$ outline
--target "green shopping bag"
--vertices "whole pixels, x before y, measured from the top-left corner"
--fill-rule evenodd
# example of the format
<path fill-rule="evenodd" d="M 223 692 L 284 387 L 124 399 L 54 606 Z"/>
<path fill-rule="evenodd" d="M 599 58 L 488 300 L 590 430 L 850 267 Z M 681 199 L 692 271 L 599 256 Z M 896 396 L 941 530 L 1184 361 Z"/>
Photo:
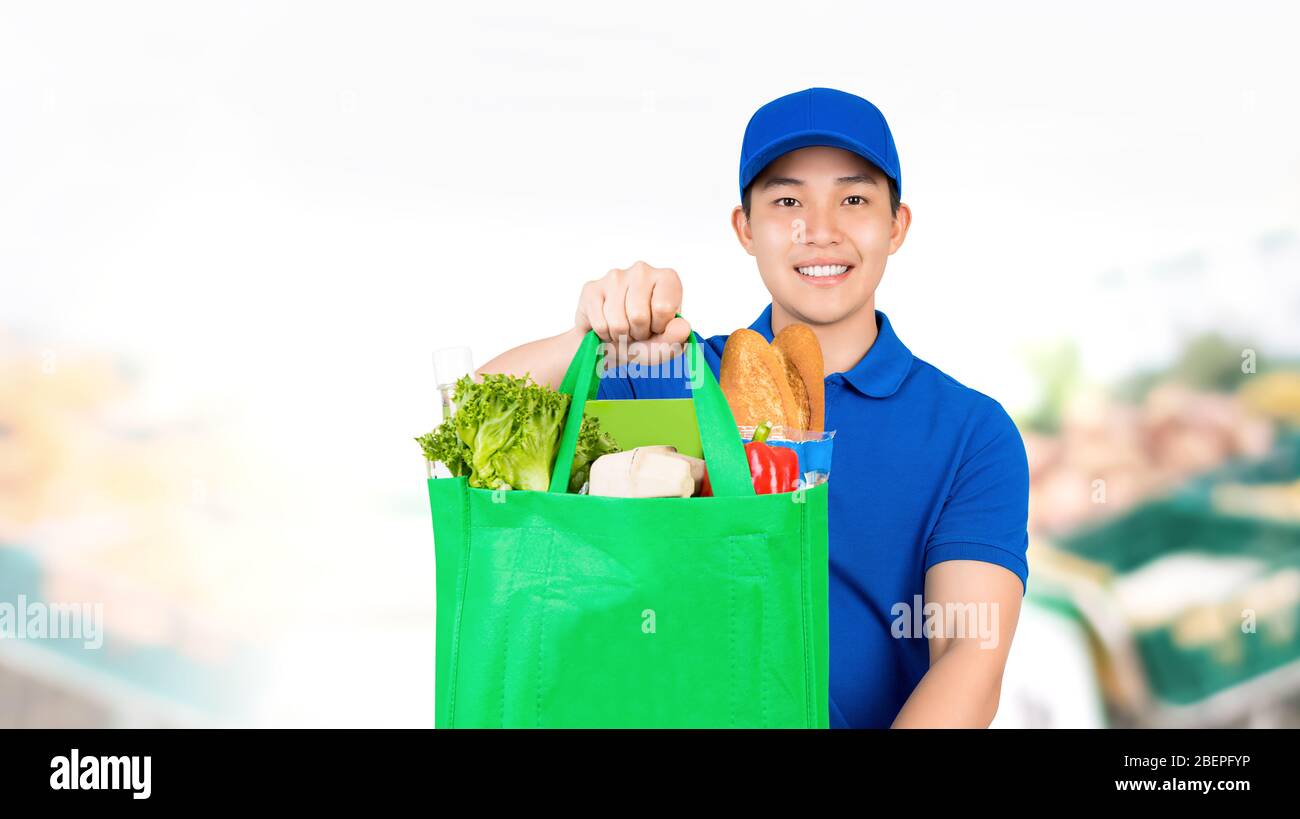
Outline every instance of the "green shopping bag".
<path fill-rule="evenodd" d="M 470 488 L 465 477 L 428 480 L 436 558 L 436 727 L 828 727 L 828 483 L 794 493 L 755 495 L 732 414 L 693 334 L 686 351 L 696 416 L 714 497 L 629 499 L 566 494 L 569 472 L 585 403 L 597 393 L 599 338 L 589 331 L 561 384 L 572 400 L 549 492 Z"/>

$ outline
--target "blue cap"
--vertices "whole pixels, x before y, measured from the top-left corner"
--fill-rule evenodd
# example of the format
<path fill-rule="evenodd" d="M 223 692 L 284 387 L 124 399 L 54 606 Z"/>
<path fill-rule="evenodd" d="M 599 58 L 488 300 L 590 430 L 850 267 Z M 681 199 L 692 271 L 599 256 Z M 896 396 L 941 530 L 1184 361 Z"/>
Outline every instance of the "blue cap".
<path fill-rule="evenodd" d="M 898 155 L 891 132 L 883 114 L 869 101 L 849 93 L 827 88 L 811 88 L 781 97 L 761 107 L 749 121 L 743 139 L 740 168 L 740 189 L 742 197 L 745 188 L 770 162 L 791 151 L 808 146 L 828 146 L 841 148 L 860 155 L 877 166 L 895 182 L 901 198 L 901 172 Z"/>

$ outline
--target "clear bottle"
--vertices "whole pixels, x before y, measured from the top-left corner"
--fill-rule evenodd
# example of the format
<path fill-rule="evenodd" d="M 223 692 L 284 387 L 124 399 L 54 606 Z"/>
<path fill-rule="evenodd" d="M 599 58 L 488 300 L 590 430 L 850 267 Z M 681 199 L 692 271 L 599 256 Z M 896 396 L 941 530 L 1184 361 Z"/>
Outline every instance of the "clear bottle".
<path fill-rule="evenodd" d="M 434 352 L 433 357 L 435 380 L 440 402 L 438 424 L 452 417 L 455 412 L 454 394 L 456 382 L 465 375 L 470 375 L 474 372 L 471 349 L 466 346 L 458 346 L 439 349 Z M 442 462 L 429 462 L 426 458 L 426 468 L 429 478 L 443 478 L 452 476 L 450 472 Z"/>

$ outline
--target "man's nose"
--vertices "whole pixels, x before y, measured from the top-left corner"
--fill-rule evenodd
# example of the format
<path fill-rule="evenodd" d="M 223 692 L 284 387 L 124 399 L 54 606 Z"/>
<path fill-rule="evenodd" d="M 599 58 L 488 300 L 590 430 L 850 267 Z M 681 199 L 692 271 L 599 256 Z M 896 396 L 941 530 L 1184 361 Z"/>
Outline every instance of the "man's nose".
<path fill-rule="evenodd" d="M 808 244 L 823 245 L 837 244 L 842 241 L 843 235 L 838 224 L 838 208 L 812 207 L 805 210 L 803 229 L 804 242 Z"/>

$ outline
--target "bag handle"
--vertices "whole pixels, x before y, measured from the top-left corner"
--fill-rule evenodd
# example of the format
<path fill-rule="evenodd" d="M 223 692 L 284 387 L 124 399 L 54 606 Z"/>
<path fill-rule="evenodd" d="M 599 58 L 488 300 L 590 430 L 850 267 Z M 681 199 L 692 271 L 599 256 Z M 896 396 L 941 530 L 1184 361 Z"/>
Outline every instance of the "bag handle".
<path fill-rule="evenodd" d="M 687 372 L 705 460 L 714 497 L 751 496 L 755 494 L 742 442 L 728 403 L 700 349 L 697 332 L 692 331 L 686 350 Z M 585 335 L 564 377 L 560 391 L 572 397 L 550 484 L 550 493 L 566 493 L 577 440 L 586 402 L 594 398 L 599 388 L 598 362 L 601 340 L 593 330 Z"/>

